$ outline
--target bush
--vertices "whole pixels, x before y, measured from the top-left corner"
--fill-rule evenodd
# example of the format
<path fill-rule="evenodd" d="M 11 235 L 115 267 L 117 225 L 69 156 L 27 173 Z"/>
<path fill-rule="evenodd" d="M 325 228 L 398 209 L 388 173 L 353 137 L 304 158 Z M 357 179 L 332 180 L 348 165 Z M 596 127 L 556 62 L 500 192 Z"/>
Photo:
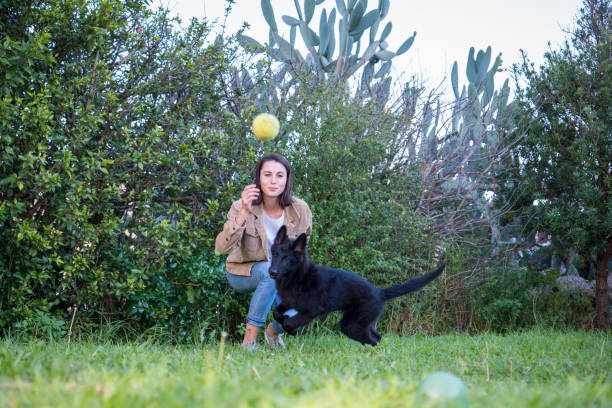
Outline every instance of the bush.
<path fill-rule="evenodd" d="M 463 279 L 460 274 L 450 275 L 448 284 L 462 286 L 462 280 L 464 286 L 454 299 L 440 297 L 445 304 L 444 313 L 438 313 L 437 321 L 447 328 L 463 329 L 473 332 L 485 331 L 506 332 L 538 326 L 560 328 L 584 329 L 590 327 L 590 321 L 594 311 L 594 305 L 591 299 L 582 294 L 562 289 L 557 286 L 558 272 L 551 269 L 539 271 L 530 266 L 508 265 L 495 263 L 487 265 L 483 265 L 478 273 L 468 279 Z"/>
<path fill-rule="evenodd" d="M 486 280 L 474 293 L 474 303 L 478 305 L 475 317 L 475 325 L 480 329 L 493 330 L 499 332 L 504 332 L 536 326 L 559 328 L 585 329 L 590 327 L 590 321 L 595 309 L 592 300 L 582 294 L 561 289 L 556 286 L 557 272 L 550 270 L 538 272 L 530 268 L 516 270 L 500 270 Z"/>
<path fill-rule="evenodd" d="M 395 161 L 392 145 L 396 136 L 393 131 L 394 116 L 378 111 L 373 102 L 365 102 L 351 96 L 346 89 L 332 82 L 317 86 L 307 83 L 301 85 L 293 96 L 295 108 L 289 102 L 290 130 L 294 137 L 284 152 L 292 163 L 298 194 L 308 202 L 313 212 L 313 236 L 310 252 L 314 261 L 356 271 L 379 285 L 394 284 L 420 273 L 432 265 L 432 250 L 434 238 L 426 235 L 428 221 L 414 210 L 415 201 L 420 191 L 418 169 L 404 167 Z M 308 109 L 297 109 L 302 105 Z"/>
<path fill-rule="evenodd" d="M 275 149 L 290 160 L 294 174 L 295 194 L 307 202 L 313 212 L 313 231 L 308 253 L 314 262 L 353 271 L 365 277 L 378 286 L 388 286 L 408 280 L 433 267 L 438 260 L 434 260 L 435 237 L 427 235 L 429 221 L 414 210 L 420 191 L 419 169 L 401 165 L 398 159 L 399 153 L 394 146 L 398 136 L 394 131 L 394 125 L 398 118 L 392 113 L 381 112 L 373 101 L 365 101 L 351 95 L 348 88 L 334 81 L 317 84 L 306 74 L 298 79 L 278 114 L 283 124 L 284 135 L 275 141 Z M 406 298 L 398 302 L 414 302 L 413 298 Z M 381 324 L 386 325 L 386 316 Z"/>
<path fill-rule="evenodd" d="M 128 299 L 135 325 L 144 328 L 155 326 L 165 327 L 176 338 L 187 340 L 199 339 L 203 334 L 215 336 L 219 335 L 214 328 L 223 327 L 223 321 L 225 301 L 229 288 L 226 281 L 224 264 L 213 254 L 205 253 L 187 258 L 180 258 L 169 261 L 167 268 L 164 272 L 154 275 L 145 289 L 133 292 Z M 206 329 L 211 329 L 209 334 Z"/>
<path fill-rule="evenodd" d="M 241 179 L 225 169 L 245 167 L 253 155 L 235 115 L 228 114 L 220 100 L 224 97 L 222 74 L 227 70 L 236 47 L 210 38 L 210 27 L 194 20 L 188 28 L 182 30 L 162 12 L 149 12 L 146 1 L 108 0 L 94 3 L 78 0 L 36 2 L 2 2 L 1 27 L 5 37 L 0 47 L 0 212 L 0 329 L 31 326 L 41 316 L 62 320 L 71 305 L 81 305 L 76 323 L 102 319 L 133 321 L 142 318 L 141 325 L 170 324 L 166 304 L 174 310 L 179 334 L 194 320 L 210 318 L 182 309 L 192 296 L 190 286 L 167 287 L 172 281 L 201 283 L 210 277 L 207 288 L 220 289 L 218 275 L 219 261 L 206 254 L 221 224 L 223 211 L 242 185 Z M 155 319 L 138 306 L 148 298 L 157 309 Z M 170 298 L 153 300 L 147 293 Z M 195 266 L 205 268 L 197 275 Z"/>

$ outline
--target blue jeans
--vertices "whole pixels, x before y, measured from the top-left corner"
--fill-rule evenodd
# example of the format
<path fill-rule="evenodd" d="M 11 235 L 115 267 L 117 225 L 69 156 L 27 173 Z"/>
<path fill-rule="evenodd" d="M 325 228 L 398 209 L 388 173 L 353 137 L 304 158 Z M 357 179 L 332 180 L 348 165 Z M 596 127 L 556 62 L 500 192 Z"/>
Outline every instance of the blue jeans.
<path fill-rule="evenodd" d="M 258 327 L 262 327 L 271 308 L 280 304 L 280 299 L 277 293 L 274 280 L 269 275 L 270 262 L 262 261 L 253 265 L 251 269 L 251 276 L 234 275 L 226 272 L 227 279 L 231 287 L 239 293 L 243 293 L 254 292 L 250 302 L 247 318 L 247 323 L 251 324 Z M 282 326 L 274 320 L 273 325 L 274 330 L 278 333 L 283 333 Z"/>

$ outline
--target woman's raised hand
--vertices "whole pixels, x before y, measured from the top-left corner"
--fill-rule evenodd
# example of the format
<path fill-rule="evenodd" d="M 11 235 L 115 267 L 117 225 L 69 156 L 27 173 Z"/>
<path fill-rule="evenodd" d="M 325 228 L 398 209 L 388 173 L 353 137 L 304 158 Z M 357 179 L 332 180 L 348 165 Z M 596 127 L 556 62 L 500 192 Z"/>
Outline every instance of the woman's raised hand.
<path fill-rule="evenodd" d="M 253 201 L 259 197 L 259 190 L 254 183 L 246 186 L 242 192 L 241 195 L 242 204 L 242 208 L 250 211 L 252 208 Z"/>
<path fill-rule="evenodd" d="M 259 190 L 254 183 L 246 186 L 242 192 L 241 195 L 242 206 L 240 211 L 237 215 L 235 220 L 238 225 L 243 225 L 246 219 L 246 215 L 252 208 L 253 201 L 259 197 Z"/>

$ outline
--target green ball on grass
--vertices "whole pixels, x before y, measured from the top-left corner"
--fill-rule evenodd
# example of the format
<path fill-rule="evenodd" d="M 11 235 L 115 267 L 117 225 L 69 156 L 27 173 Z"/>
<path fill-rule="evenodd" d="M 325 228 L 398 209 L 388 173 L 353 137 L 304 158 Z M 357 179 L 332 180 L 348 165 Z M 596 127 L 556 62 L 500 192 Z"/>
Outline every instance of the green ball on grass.
<path fill-rule="evenodd" d="M 439 371 L 428 374 L 421 382 L 418 387 L 418 392 L 420 396 L 426 399 L 434 401 L 451 400 L 462 406 L 468 406 L 467 389 L 464 383 L 456 376 L 450 373 Z"/>

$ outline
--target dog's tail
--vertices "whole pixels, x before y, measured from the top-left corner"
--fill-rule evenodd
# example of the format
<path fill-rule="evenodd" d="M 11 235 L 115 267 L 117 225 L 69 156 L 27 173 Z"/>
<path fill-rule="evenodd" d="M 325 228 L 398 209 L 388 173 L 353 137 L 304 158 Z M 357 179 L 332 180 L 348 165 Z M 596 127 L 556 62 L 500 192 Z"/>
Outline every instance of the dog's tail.
<path fill-rule="evenodd" d="M 384 299 L 386 300 L 401 296 L 413 291 L 419 290 L 426 285 L 439 276 L 445 268 L 445 263 L 436 269 L 428 273 L 413 279 L 405 283 L 401 284 L 394 285 L 387 288 L 381 289 Z"/>

